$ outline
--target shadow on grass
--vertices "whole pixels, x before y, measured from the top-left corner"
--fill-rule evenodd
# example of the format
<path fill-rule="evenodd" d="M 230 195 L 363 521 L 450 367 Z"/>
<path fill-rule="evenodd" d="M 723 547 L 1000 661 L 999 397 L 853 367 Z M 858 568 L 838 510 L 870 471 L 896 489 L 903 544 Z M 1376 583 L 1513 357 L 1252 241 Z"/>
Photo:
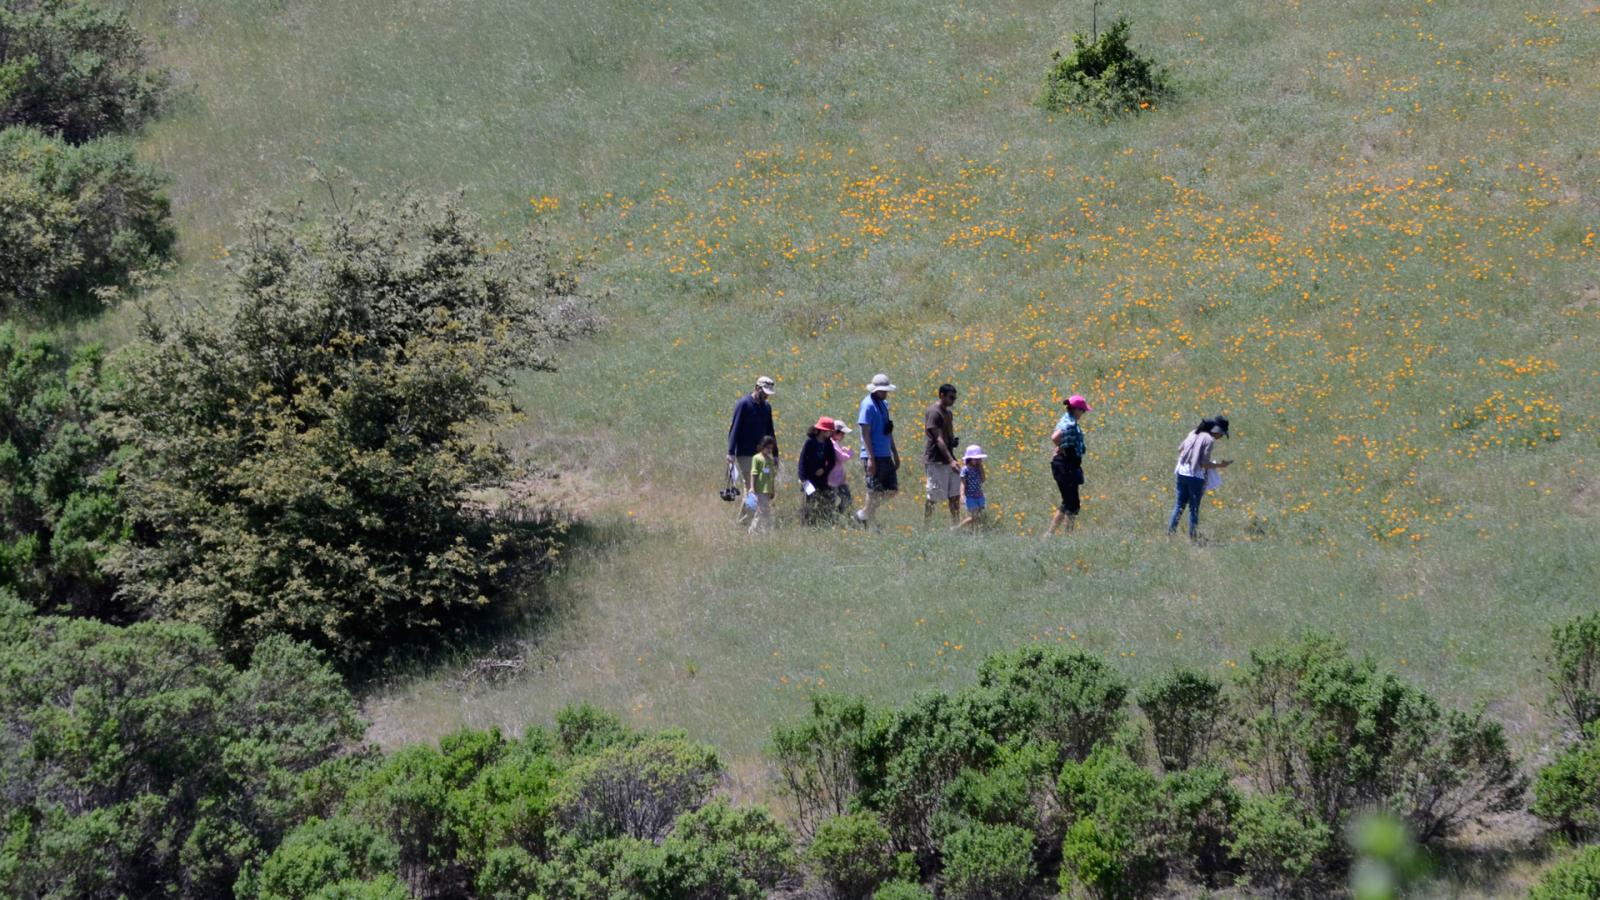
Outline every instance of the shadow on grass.
<path fill-rule="evenodd" d="M 1535 833 L 1518 828 L 1515 838 L 1484 844 L 1469 841 L 1435 849 L 1432 853 L 1433 878 L 1418 892 L 1418 896 L 1525 896 L 1535 874 L 1552 855 L 1548 841 L 1539 839 Z"/>
<path fill-rule="evenodd" d="M 542 638 L 569 610 L 563 602 L 564 577 L 574 565 L 614 551 L 632 538 L 635 526 L 622 520 L 577 521 L 554 526 L 542 525 L 544 541 L 554 540 L 555 560 L 523 565 L 481 612 L 395 645 L 346 673 L 351 690 L 360 697 L 401 682 L 437 676 L 442 670 L 459 669 L 458 679 L 464 683 L 478 681 L 489 685 L 520 670 Z"/>

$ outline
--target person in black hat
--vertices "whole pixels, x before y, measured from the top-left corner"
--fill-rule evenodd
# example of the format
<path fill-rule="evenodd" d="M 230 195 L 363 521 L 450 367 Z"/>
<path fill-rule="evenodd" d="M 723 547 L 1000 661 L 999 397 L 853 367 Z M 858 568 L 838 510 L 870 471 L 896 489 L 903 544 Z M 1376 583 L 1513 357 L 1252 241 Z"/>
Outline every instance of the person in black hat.
<path fill-rule="evenodd" d="M 1226 416 L 1220 415 L 1204 419 L 1180 444 L 1175 470 L 1176 490 L 1175 505 L 1168 524 L 1168 534 L 1175 534 L 1182 510 L 1187 506 L 1189 510 L 1189 535 L 1192 540 L 1198 538 L 1199 507 L 1207 486 L 1207 475 L 1231 465 L 1231 460 L 1213 460 L 1211 456 L 1216 439 L 1228 437 L 1229 422 Z"/>

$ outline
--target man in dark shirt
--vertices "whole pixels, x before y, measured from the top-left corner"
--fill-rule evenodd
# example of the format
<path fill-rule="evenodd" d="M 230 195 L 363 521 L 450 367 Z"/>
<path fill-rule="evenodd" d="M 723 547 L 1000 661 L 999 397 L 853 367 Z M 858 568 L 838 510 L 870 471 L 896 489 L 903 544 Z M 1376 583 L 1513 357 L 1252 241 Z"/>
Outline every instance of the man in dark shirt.
<path fill-rule="evenodd" d="M 926 476 L 925 522 L 929 521 L 938 502 L 946 500 L 953 525 L 960 522 L 959 502 L 961 497 L 960 462 L 953 454 L 956 443 L 953 424 L 953 406 L 957 397 L 957 389 L 947 382 L 938 388 L 938 401 L 926 409 L 924 420 L 926 436 L 924 461 Z"/>
<path fill-rule="evenodd" d="M 737 466 L 740 485 L 748 484 L 752 462 L 762 439 L 767 436 L 775 436 L 772 408 L 769 399 L 775 392 L 775 383 L 771 377 L 763 376 L 757 379 L 755 389 L 739 399 L 735 405 L 728 434 L 727 461 Z M 744 503 L 739 502 L 737 520 L 741 526 L 748 526 L 752 512 Z"/>

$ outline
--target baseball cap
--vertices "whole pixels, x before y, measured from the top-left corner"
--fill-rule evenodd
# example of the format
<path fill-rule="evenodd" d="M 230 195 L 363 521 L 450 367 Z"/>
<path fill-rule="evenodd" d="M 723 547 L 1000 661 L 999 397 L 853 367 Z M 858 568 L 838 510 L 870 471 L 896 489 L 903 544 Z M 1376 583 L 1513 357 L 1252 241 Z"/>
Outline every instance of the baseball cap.
<path fill-rule="evenodd" d="M 765 376 L 761 376 L 756 379 L 756 387 L 766 394 L 771 395 L 775 394 L 775 383 L 772 378 Z"/>

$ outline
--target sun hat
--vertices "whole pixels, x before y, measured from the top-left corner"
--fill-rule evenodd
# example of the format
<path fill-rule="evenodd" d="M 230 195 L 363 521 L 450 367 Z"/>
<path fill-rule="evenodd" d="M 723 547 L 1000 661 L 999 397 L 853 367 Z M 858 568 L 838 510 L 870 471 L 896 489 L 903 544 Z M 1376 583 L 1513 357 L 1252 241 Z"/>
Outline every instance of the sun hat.
<path fill-rule="evenodd" d="M 981 445 L 973 444 L 966 447 L 963 457 L 964 460 L 977 459 L 985 459 L 989 456 L 982 450 Z"/>
<path fill-rule="evenodd" d="M 892 383 L 887 375 L 882 372 L 873 376 L 866 389 L 870 394 L 879 391 L 893 392 L 898 388 Z"/>
<path fill-rule="evenodd" d="M 1074 409 L 1086 411 L 1092 411 L 1093 408 L 1083 396 L 1078 394 L 1072 395 L 1063 402 L 1069 409 Z"/>
<path fill-rule="evenodd" d="M 761 376 L 756 379 L 756 387 L 768 396 L 775 394 L 775 383 L 772 378 L 765 376 Z"/>
<path fill-rule="evenodd" d="M 827 416 L 822 416 L 817 421 L 813 427 L 819 431 L 832 432 L 835 427 L 835 420 Z"/>
<path fill-rule="evenodd" d="M 833 417 L 833 429 L 835 433 L 841 433 L 848 434 L 854 431 L 846 424 L 846 420 L 840 417 Z"/>

